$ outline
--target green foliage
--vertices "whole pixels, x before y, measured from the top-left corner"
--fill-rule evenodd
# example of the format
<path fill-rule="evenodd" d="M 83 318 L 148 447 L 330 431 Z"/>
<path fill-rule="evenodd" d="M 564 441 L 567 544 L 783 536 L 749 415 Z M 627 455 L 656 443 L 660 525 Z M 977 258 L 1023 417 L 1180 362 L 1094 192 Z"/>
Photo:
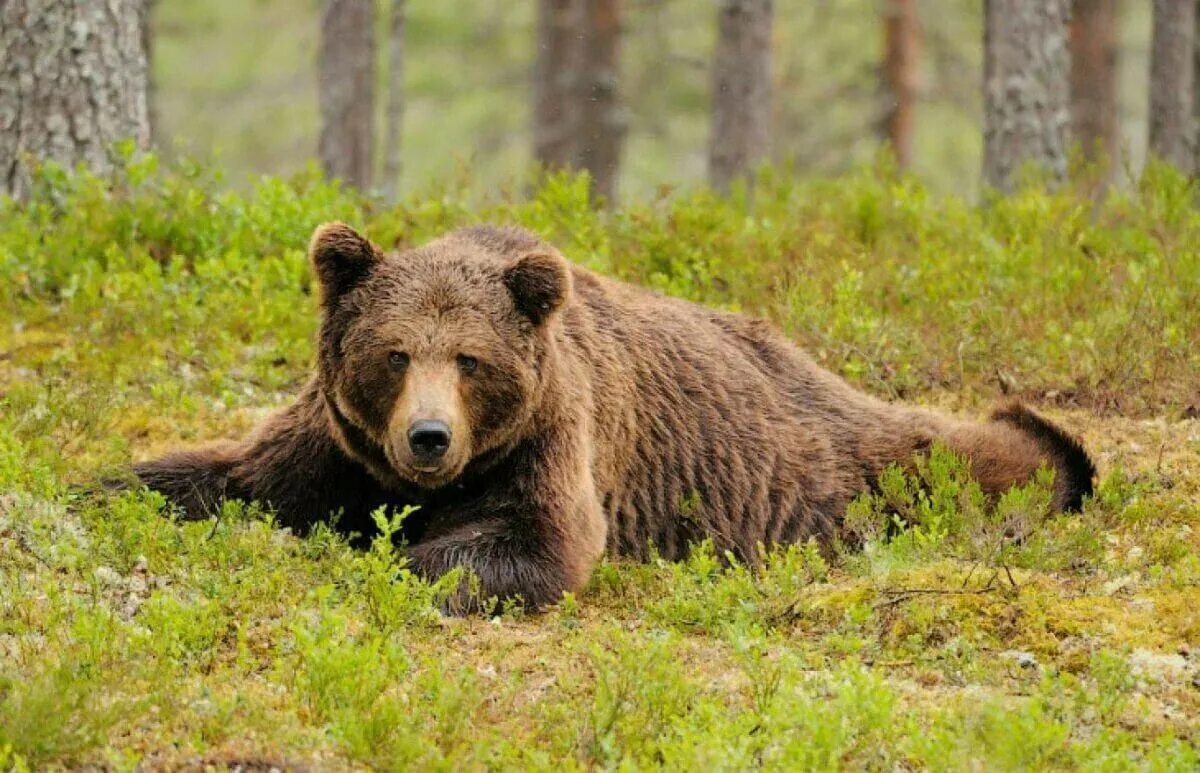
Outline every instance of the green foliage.
<path fill-rule="evenodd" d="M 585 767 L 839 768 L 1196 767 L 1200 732 L 1194 651 L 1200 567 L 1200 431 L 1190 418 L 1200 336 L 1200 221 L 1188 181 L 1156 166 L 1139 186 L 1096 203 L 1069 187 L 1053 195 L 1028 189 L 978 208 L 938 197 L 884 168 L 804 184 L 766 173 L 751 197 L 726 201 L 698 191 L 606 213 L 590 208 L 584 181 L 560 175 L 480 202 L 455 185 L 391 208 L 305 174 L 232 193 L 207 169 L 128 154 L 119 173 L 104 179 L 44 169 L 31 202 L 0 201 L 0 768 L 277 763 L 376 768 Z M 413 575 L 393 538 L 405 513 L 377 513 L 380 535 L 363 551 L 324 527 L 302 539 L 275 527 L 257 504 L 227 503 L 216 521 L 174 522 L 155 493 L 98 491 L 97 480 L 127 476 L 130 462 L 181 444 L 244 433 L 268 411 L 286 403 L 310 372 L 317 312 L 303 246 L 316 223 L 337 218 L 363 227 L 384 246 L 410 246 L 463 222 L 523 222 L 589 267 L 683 297 L 770 316 L 825 364 L 874 392 L 974 410 L 1006 390 L 1072 407 L 1066 419 L 1098 452 L 1105 474 L 1082 516 L 1048 514 L 1049 474 L 990 503 L 948 450 L 883 475 L 878 492 L 854 503 L 847 524 L 860 549 L 824 553 L 814 542 L 765 550 L 746 566 L 704 542 L 683 562 L 604 560 L 587 587 L 545 614 L 447 619 L 439 611 L 473 587 L 460 575 L 430 585 Z"/>
<path fill-rule="evenodd" d="M 889 560 L 927 560 L 941 553 L 999 568 L 1035 563 L 1045 546 L 1040 538 L 1045 522 L 1050 518 L 1054 472 L 1044 466 L 1027 485 L 1013 487 L 990 503 L 976 481 L 972 480 L 967 460 L 937 442 L 928 454 L 914 458 L 915 471 L 910 475 L 897 465 L 890 466 L 879 476 L 879 493 L 865 493 L 848 506 L 845 523 L 846 534 L 862 546 L 864 554 L 878 560 L 880 551 L 887 551 Z"/>
<path fill-rule="evenodd" d="M 378 531 L 372 538 L 370 547 L 358 562 L 367 606 L 371 622 L 385 632 L 422 623 L 430 623 L 437 619 L 436 609 L 444 605 L 464 581 L 464 570 L 458 567 L 431 584 L 423 581 L 408 568 L 408 559 L 396 546 L 402 521 L 417 508 L 407 508 L 400 513 L 390 514 L 381 509 L 372 515 Z"/>

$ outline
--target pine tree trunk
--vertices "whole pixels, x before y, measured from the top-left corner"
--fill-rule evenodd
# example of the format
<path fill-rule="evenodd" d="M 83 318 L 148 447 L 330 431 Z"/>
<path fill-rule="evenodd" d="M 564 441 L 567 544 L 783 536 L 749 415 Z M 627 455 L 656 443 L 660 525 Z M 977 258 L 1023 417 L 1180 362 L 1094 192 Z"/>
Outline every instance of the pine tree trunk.
<path fill-rule="evenodd" d="M 142 35 L 142 0 L 0 0 L 0 190 L 19 198 L 29 194 L 31 162 L 52 161 L 69 168 L 81 163 L 100 173 L 111 168 L 110 152 L 114 142 L 131 137 L 141 149 L 148 146 L 147 64 Z"/>
<path fill-rule="evenodd" d="M 727 193 L 734 180 L 751 174 L 754 168 L 769 152 L 771 109 L 772 0 L 719 0 L 717 19 L 718 33 L 713 65 L 712 116 L 709 153 L 709 181 L 718 192 Z"/>
<path fill-rule="evenodd" d="M 1193 94 L 1192 108 L 1193 114 L 1193 177 L 1200 179 L 1200 0 L 1197 0 L 1197 9 L 1193 35 L 1194 39 Z"/>
<path fill-rule="evenodd" d="M 404 108 L 404 42 L 406 15 L 406 0 L 391 0 L 388 58 L 388 87 L 384 134 L 383 191 L 388 201 L 395 201 L 402 167 L 402 135 Z"/>
<path fill-rule="evenodd" d="M 318 85 L 321 121 L 319 152 L 325 174 L 364 191 L 371 187 L 374 149 L 373 131 L 375 71 L 374 0 L 324 0 L 318 68 Z"/>
<path fill-rule="evenodd" d="M 1070 0 L 985 0 L 984 71 L 984 180 L 991 186 L 1004 191 L 1010 190 L 1015 181 L 1014 176 L 1025 164 L 1035 164 L 1058 180 L 1066 173 L 1066 147 L 1069 118 L 1069 64 L 1067 40 L 1067 26 L 1070 13 Z"/>
<path fill-rule="evenodd" d="M 1105 158 L 1111 162 L 1118 150 L 1118 134 L 1116 88 L 1117 43 L 1116 38 L 1116 0 L 1074 0 L 1070 32 L 1071 78 L 1071 113 L 1074 138 L 1081 146 L 1086 158 L 1095 161 Z"/>
<path fill-rule="evenodd" d="M 146 93 L 149 145 L 153 146 L 157 143 L 160 120 L 158 105 L 157 80 L 154 73 L 154 47 L 153 16 L 158 0 L 141 0 L 141 19 L 142 45 L 146 63 Z"/>
<path fill-rule="evenodd" d="M 1196 21 L 1196 0 L 1155 0 L 1151 65 L 1149 143 L 1151 153 L 1189 173 L 1194 168 L 1193 145 L 1193 98 Z"/>
<path fill-rule="evenodd" d="M 579 73 L 575 97 L 578 114 L 574 168 L 589 171 L 592 183 L 592 194 L 611 203 L 615 201 L 621 151 L 625 130 L 625 118 L 619 95 L 620 0 L 582 0 L 584 6 Z"/>
<path fill-rule="evenodd" d="M 888 101 L 883 123 L 884 135 L 892 150 L 900 170 L 910 168 L 912 155 L 912 140 L 917 84 L 917 66 L 920 42 L 916 0 L 887 0 L 885 22 L 884 84 Z"/>
<path fill-rule="evenodd" d="M 537 48 L 533 78 L 533 157 L 547 169 L 568 168 L 574 162 L 578 116 L 576 93 L 580 52 L 578 41 L 583 20 L 584 3 L 580 0 L 539 0 L 537 29 Z"/>

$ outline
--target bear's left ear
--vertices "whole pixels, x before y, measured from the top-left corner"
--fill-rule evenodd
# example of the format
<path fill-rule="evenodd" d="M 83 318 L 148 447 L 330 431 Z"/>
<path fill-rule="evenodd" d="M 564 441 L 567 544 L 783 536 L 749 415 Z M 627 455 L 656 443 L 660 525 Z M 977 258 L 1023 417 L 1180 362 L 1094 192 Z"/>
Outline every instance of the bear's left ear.
<path fill-rule="evenodd" d="M 564 303 L 571 288 L 570 270 L 566 260 L 556 253 L 549 251 L 539 251 L 525 254 L 518 258 L 505 270 L 503 279 L 514 300 L 517 309 L 537 325 L 545 321 Z"/>
<path fill-rule="evenodd" d="M 309 255 L 321 287 L 321 301 L 324 306 L 329 306 L 368 276 L 371 271 L 383 258 L 382 251 L 350 226 L 340 222 L 330 222 L 319 226 L 314 232 L 309 244 Z"/>

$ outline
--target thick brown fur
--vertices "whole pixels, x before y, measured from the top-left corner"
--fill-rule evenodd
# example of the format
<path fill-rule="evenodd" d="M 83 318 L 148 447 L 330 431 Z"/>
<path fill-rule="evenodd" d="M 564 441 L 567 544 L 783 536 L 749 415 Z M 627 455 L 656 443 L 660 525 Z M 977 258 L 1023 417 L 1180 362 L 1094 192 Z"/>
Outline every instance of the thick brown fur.
<path fill-rule="evenodd" d="M 1044 463 L 1056 469 L 1055 507 L 1076 510 L 1091 490 L 1094 467 L 1077 441 L 1024 407 L 1011 405 L 984 423 L 965 422 L 924 410 L 886 403 L 858 391 L 820 367 L 764 322 L 664 297 L 569 265 L 553 247 L 523 230 L 479 227 L 456 231 L 420 248 L 389 257 L 346 225 L 319 227 L 309 248 L 323 299 L 317 370 L 293 406 L 268 419 L 249 439 L 182 452 L 136 466 L 137 475 L 192 517 L 203 517 L 226 496 L 259 500 L 275 509 L 280 523 L 300 531 L 335 514 L 346 531 L 370 532 L 370 512 L 381 506 L 420 505 L 404 531 L 415 568 L 433 578 L 461 564 L 479 574 L 485 595 L 519 596 L 536 608 L 582 586 L 602 552 L 645 557 L 652 546 L 668 558 L 682 557 L 691 543 L 710 537 L 720 550 L 753 562 L 761 545 L 834 537 L 847 504 L 892 463 L 906 464 L 937 440 L 967 457 L 983 489 L 993 496 L 1027 480 Z M 408 433 L 423 418 L 443 422 L 453 440 L 436 467 L 415 458 Z"/>

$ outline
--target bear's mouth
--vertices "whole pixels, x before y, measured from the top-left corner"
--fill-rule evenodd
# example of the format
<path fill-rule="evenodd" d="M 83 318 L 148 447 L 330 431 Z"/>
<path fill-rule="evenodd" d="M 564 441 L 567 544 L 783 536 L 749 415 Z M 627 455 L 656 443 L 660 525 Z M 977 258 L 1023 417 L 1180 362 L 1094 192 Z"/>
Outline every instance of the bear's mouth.
<path fill-rule="evenodd" d="M 418 464 L 409 454 L 394 448 L 392 443 L 384 443 L 384 452 L 393 470 L 400 478 L 421 488 L 429 490 L 441 488 L 453 482 L 461 473 L 464 466 L 458 459 L 449 456 L 438 462 L 431 464 Z"/>
<path fill-rule="evenodd" d="M 421 488 L 429 490 L 442 488 L 450 484 L 457 478 L 460 471 L 457 466 L 440 465 L 425 467 L 396 465 L 394 468 L 398 475 Z"/>

